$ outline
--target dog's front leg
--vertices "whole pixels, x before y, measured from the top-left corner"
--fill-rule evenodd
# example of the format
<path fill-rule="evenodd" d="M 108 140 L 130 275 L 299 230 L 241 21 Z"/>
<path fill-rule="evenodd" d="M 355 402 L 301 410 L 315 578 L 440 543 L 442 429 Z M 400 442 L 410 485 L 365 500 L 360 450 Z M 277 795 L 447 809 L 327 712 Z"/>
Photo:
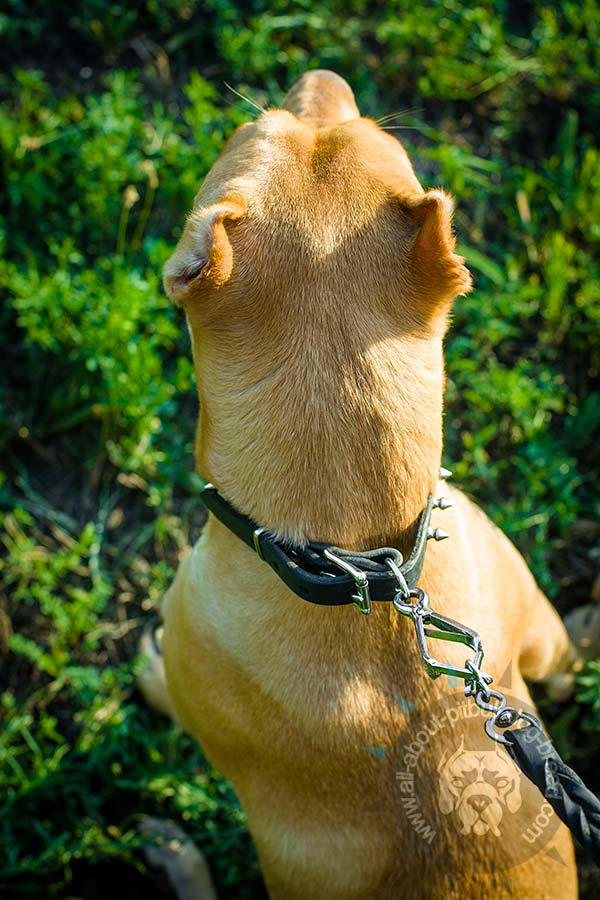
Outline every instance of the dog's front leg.
<path fill-rule="evenodd" d="M 177 723 L 178 720 L 172 700 L 168 690 L 162 648 L 162 642 L 163 630 L 162 626 L 150 626 L 144 630 L 138 645 L 138 652 L 145 660 L 145 667 L 138 674 L 136 678 L 137 685 L 149 706 Z"/>
<path fill-rule="evenodd" d="M 145 659 L 146 666 L 137 674 L 136 681 L 137 685 L 149 706 L 179 724 L 174 704 L 168 689 L 165 668 L 162 645 L 164 630 L 162 624 L 155 623 L 146 627 L 138 643 L 138 654 Z M 174 586 L 173 584 L 164 597 L 161 612 L 161 618 L 164 622 L 164 612 L 169 600 L 169 595 Z"/>

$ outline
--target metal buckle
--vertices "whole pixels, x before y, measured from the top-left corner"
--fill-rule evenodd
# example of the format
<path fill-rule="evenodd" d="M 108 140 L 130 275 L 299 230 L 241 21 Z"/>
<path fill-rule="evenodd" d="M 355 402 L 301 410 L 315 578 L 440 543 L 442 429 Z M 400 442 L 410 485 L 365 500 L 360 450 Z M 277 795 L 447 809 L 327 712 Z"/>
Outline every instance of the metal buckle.
<path fill-rule="evenodd" d="M 257 527 L 253 532 L 253 540 L 254 548 L 257 554 L 261 560 L 265 560 L 260 542 L 260 536 L 267 530 L 262 527 Z"/>
<path fill-rule="evenodd" d="M 352 594 L 353 604 L 362 614 L 366 615 L 371 613 L 372 609 L 368 579 L 366 573 L 336 555 L 327 547 L 322 553 L 326 558 L 347 573 L 354 579 L 358 593 Z"/>

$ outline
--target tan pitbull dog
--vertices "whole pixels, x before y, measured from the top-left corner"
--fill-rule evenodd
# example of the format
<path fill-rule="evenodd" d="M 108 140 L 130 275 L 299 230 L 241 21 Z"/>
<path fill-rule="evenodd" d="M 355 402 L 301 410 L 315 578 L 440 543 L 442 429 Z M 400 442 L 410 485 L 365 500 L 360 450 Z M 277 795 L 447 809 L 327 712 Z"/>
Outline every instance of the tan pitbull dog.
<path fill-rule="evenodd" d="M 239 511 L 289 542 L 320 541 L 360 551 L 385 545 L 410 550 L 417 519 L 431 493 L 437 496 L 442 443 L 443 339 L 453 298 L 470 290 L 470 276 L 454 250 L 451 198 L 440 190 L 424 192 L 400 143 L 358 112 L 350 86 L 330 71 L 312 71 L 300 78 L 280 109 L 270 110 L 236 130 L 201 186 L 177 249 L 165 267 L 165 289 L 185 310 L 191 334 L 201 410 L 196 443 L 197 468 Z M 393 748 L 397 760 L 415 736 L 414 715 L 432 703 L 439 710 L 450 696 L 446 678 L 431 682 L 418 655 L 412 623 L 381 602 L 365 617 L 350 606 L 324 608 L 302 601 L 237 537 L 211 515 L 201 538 L 182 564 L 164 605 L 164 653 L 169 693 L 178 719 L 199 739 L 209 759 L 232 780 L 246 813 L 270 895 L 281 900 L 360 900 L 364 898 L 575 898 L 577 893 L 572 844 L 567 831 L 555 822 L 549 857 L 545 845 L 524 854 L 526 829 L 541 797 L 523 778 L 519 805 L 494 822 L 511 828 L 500 841 L 490 828 L 468 834 L 440 795 L 439 761 L 467 741 L 485 751 L 494 751 L 479 717 L 453 723 L 419 757 L 419 814 L 436 824 L 435 841 L 427 841 L 408 819 L 394 766 L 364 748 Z M 541 680 L 563 667 L 570 651 L 565 628 L 510 542 L 461 492 L 450 488 L 451 510 L 435 510 L 433 524 L 449 531 L 450 541 L 429 544 L 420 582 L 434 609 L 479 631 L 486 653 L 485 668 L 498 680 L 513 663 L 512 698 L 530 700 L 524 678 Z"/>

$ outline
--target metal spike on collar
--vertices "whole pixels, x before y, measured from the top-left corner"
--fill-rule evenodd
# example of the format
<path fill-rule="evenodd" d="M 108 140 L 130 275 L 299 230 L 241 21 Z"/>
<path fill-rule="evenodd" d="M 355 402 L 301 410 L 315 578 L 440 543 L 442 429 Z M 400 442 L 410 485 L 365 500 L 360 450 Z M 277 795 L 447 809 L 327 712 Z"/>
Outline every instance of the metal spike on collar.
<path fill-rule="evenodd" d="M 447 539 L 451 535 L 442 529 L 438 528 L 434 529 L 430 527 L 427 535 L 428 539 L 432 539 L 439 541 Z"/>
<path fill-rule="evenodd" d="M 452 507 L 453 505 L 448 499 L 444 497 L 440 497 L 435 500 L 434 499 L 433 508 L 438 508 L 444 510 Z"/>
<path fill-rule="evenodd" d="M 443 479 L 447 479 L 451 477 L 452 475 L 452 471 L 442 466 L 440 468 L 440 478 Z"/>

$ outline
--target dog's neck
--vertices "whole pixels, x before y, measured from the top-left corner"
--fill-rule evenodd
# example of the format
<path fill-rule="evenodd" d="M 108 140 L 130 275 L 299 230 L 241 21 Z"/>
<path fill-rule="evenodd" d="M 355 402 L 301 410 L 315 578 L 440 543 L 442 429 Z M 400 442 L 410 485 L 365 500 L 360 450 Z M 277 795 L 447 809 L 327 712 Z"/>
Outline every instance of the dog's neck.
<path fill-rule="evenodd" d="M 294 542 L 323 541 L 358 550 L 389 544 L 408 550 L 418 516 L 437 483 L 441 455 L 443 367 L 441 336 L 407 334 L 375 340 L 368 344 L 352 338 L 332 344 L 303 333 L 302 340 L 292 334 L 278 341 L 270 330 L 247 341 L 242 327 L 204 334 L 198 329 L 191 330 L 201 407 L 196 446 L 197 465 L 201 474 L 214 482 L 235 506 L 259 524 Z"/>

